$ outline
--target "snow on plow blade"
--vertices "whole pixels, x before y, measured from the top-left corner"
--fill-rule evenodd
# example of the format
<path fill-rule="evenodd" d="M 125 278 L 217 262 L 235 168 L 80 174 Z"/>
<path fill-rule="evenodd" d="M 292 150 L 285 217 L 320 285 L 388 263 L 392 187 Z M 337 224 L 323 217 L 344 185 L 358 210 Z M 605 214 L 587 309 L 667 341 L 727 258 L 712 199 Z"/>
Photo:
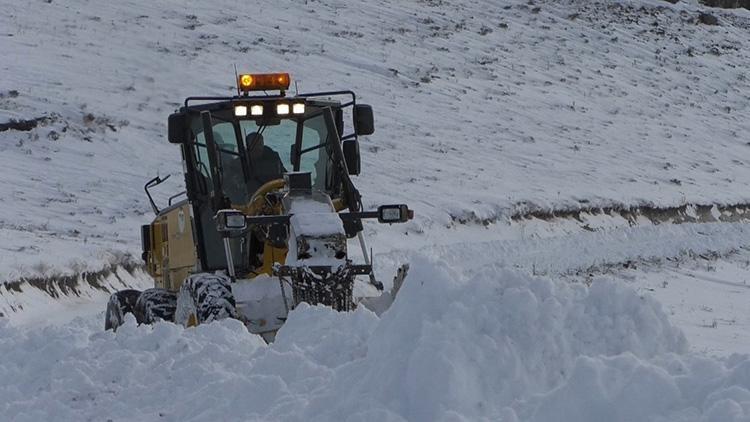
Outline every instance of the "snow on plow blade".
<path fill-rule="evenodd" d="M 384 291 L 381 295 L 373 297 L 365 297 L 360 299 L 358 303 L 377 314 L 379 316 L 391 307 L 408 274 L 409 264 L 408 264 L 403 264 L 398 268 L 395 276 L 394 276 L 392 288 L 388 291 Z"/>
<path fill-rule="evenodd" d="M 408 264 L 402 265 L 395 275 L 392 289 L 374 297 L 354 298 L 353 293 L 355 275 L 369 275 L 372 268 L 368 265 L 360 265 L 346 264 L 339 267 L 321 266 L 277 266 L 273 276 L 261 275 L 251 280 L 238 280 L 232 284 L 232 291 L 236 302 L 238 315 L 251 332 L 261 335 L 268 342 L 272 342 L 276 333 L 283 325 L 289 312 L 303 302 L 313 305 L 324 305 L 340 311 L 350 311 L 361 305 L 380 315 L 390 307 L 403 283 L 409 268 Z"/>

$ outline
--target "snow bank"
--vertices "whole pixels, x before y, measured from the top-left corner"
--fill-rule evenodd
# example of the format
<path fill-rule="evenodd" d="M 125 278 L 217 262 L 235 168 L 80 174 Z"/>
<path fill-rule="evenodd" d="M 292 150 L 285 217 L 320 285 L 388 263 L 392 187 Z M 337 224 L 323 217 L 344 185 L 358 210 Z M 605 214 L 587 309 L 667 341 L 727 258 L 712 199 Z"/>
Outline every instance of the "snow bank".
<path fill-rule="evenodd" d="M 467 420 L 477 420 L 483 417 L 496 420 L 504 414 L 503 408 L 536 393 L 548 391 L 566 380 L 579 355 L 618 355 L 628 351 L 641 358 L 649 358 L 667 352 L 684 352 L 686 345 L 681 333 L 668 323 L 658 304 L 614 283 L 599 281 L 590 288 L 534 279 L 508 272 L 484 272 L 467 280 L 443 268 L 427 270 L 432 264 L 418 261 L 415 268 L 392 310 L 385 314 L 370 338 L 367 357 L 351 366 L 349 374 L 339 374 L 339 387 L 327 398 L 342 397 L 339 408 L 331 410 L 321 420 L 342 418 L 359 412 L 366 420 L 372 413 L 397 415 L 408 420 L 455 420 L 458 415 Z"/>
<path fill-rule="evenodd" d="M 7 131 L 0 133 L 0 197 L 7 198 L 0 216 L 0 280 L 40 275 L 46 266 L 71 275 L 80 264 L 94 271 L 107 263 L 101 251 L 123 251 L 139 256 L 139 226 L 152 218 L 142 184 L 156 174 L 175 176 L 153 190 L 157 204 L 163 207 L 170 196 L 183 190 L 179 149 L 165 140 L 165 119 L 187 96 L 233 94 L 233 62 L 242 71 L 289 71 L 302 92 L 354 89 L 358 100 L 373 105 L 378 126 L 373 136 L 362 138 L 362 175 L 355 180 L 367 210 L 381 204 L 407 202 L 416 212 L 416 219 L 400 227 L 412 237 L 463 221 L 479 224 L 522 212 L 626 207 L 749 202 L 750 196 L 740 181 L 749 180 L 747 111 L 749 18 L 748 11 L 713 11 L 721 21 L 719 26 L 697 25 L 698 6 L 659 0 L 627 1 L 536 0 L 534 7 L 522 1 L 337 1 L 305 2 L 281 0 L 250 9 L 242 2 L 223 0 L 187 6 L 167 0 L 102 2 L 72 0 L 65 2 L 4 2 L 0 18 L 3 77 L 0 81 L 0 112 L 21 119 L 47 118 L 31 131 Z"/>
<path fill-rule="evenodd" d="M 228 321 L 187 329 L 168 323 L 137 327 L 132 317 L 117 333 L 101 332 L 101 321 L 79 319 L 63 326 L 32 329 L 0 323 L 0 413 L 12 420 L 219 420 L 480 420 L 589 421 L 614 420 L 746 420 L 750 414 L 750 358 L 742 355 L 719 361 L 687 354 L 683 334 L 669 324 L 658 303 L 614 282 L 598 280 L 588 287 L 506 273 L 483 272 L 468 278 L 424 259 L 413 263 L 411 275 L 391 310 L 380 319 L 367 310 L 341 314 L 322 307 L 300 306 L 290 317 L 274 345 L 266 346 L 258 337 L 248 333 L 238 321 Z"/>
<path fill-rule="evenodd" d="M 0 317 L 6 317 L 14 324 L 45 324 L 67 322 L 77 316 L 95 313 L 101 310 L 112 292 L 128 288 L 143 289 L 153 286 L 153 280 L 139 267 L 131 265 L 113 265 L 97 272 L 79 274 L 75 276 L 61 276 L 51 275 L 47 277 L 0 284 Z"/>
<path fill-rule="evenodd" d="M 592 358 L 583 356 L 577 359 L 570 376 L 561 387 L 541 397 L 530 418 L 521 417 L 522 420 L 539 421 L 569 420 L 582 421 L 701 421 L 725 422 L 750 420 L 750 361 L 747 356 L 742 357 L 736 356 L 726 361 L 716 361 L 693 356 L 666 355 L 647 363 L 629 353 L 620 356 Z"/>

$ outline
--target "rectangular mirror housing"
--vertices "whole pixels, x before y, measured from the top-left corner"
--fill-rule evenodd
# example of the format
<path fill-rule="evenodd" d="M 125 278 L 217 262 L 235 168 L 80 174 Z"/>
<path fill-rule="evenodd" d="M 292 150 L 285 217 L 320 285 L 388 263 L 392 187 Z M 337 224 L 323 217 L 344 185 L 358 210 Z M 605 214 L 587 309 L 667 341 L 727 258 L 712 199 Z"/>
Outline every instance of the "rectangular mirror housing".
<path fill-rule="evenodd" d="M 338 134 L 340 138 L 343 136 L 344 132 L 344 113 L 342 109 L 341 108 L 337 108 L 336 110 L 335 108 L 335 122 L 337 129 Z"/>
<path fill-rule="evenodd" d="M 360 157 L 359 144 L 357 140 L 347 140 L 342 143 L 343 152 L 347 167 L 349 175 L 359 175 L 361 170 L 361 161 Z"/>
<path fill-rule="evenodd" d="M 149 263 L 149 255 L 151 251 L 151 243 L 152 245 L 151 236 L 151 225 L 142 225 L 141 228 L 142 252 L 142 256 L 143 261 L 147 264 Z"/>
<path fill-rule="evenodd" d="M 168 139 L 170 143 L 180 144 L 185 142 L 187 140 L 185 138 L 187 126 L 187 117 L 186 113 L 174 113 L 169 116 L 168 121 Z"/>
<path fill-rule="evenodd" d="M 372 107 L 370 105 L 362 104 L 356 104 L 353 109 L 353 124 L 356 135 L 370 135 L 374 133 L 374 120 Z"/>

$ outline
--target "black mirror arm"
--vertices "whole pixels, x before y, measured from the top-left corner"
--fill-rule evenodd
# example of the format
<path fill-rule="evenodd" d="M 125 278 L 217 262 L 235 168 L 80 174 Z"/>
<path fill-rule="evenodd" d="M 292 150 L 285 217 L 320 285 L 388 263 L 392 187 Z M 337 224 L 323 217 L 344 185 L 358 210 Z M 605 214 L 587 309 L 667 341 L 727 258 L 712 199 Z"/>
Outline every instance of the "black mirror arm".
<path fill-rule="evenodd" d="M 158 216 L 159 210 L 154 201 L 149 191 L 149 189 L 159 185 L 167 180 L 172 175 L 168 175 L 162 179 L 158 176 L 150 180 L 144 185 L 144 189 L 146 193 L 153 211 Z"/>

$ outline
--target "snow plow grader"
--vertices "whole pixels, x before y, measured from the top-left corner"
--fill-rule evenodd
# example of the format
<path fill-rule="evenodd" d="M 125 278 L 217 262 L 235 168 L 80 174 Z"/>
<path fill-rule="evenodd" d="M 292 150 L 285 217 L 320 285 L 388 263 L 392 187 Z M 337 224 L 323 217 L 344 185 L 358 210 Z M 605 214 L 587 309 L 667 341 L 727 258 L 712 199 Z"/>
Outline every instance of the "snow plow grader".
<path fill-rule="evenodd" d="M 391 291 L 383 293 L 383 285 L 375 277 L 363 234 L 363 219 L 375 219 L 381 223 L 403 223 L 414 217 L 406 205 L 382 205 L 373 211 L 363 211 L 360 195 L 349 176 L 360 174 L 359 136 L 374 133 L 372 107 L 357 103 L 355 93 L 347 90 L 286 96 L 291 79 L 287 73 L 238 75 L 236 97 L 190 97 L 168 120 L 168 140 L 181 148 L 186 190 L 170 198 L 168 208 L 158 209 L 149 190 L 167 179 L 156 177 L 144 187 L 156 216 L 151 224 L 142 226 L 143 257 L 148 273 L 155 279 L 155 287 L 143 291 L 125 290 L 111 294 L 105 316 L 105 329 L 115 329 L 124 322 L 124 315 L 131 312 L 140 324 L 164 320 L 190 326 L 224 318 L 235 318 L 243 321 L 250 331 L 271 342 L 291 310 L 302 302 L 348 312 L 358 305 L 388 307 L 405 277 L 408 267 L 399 268 Z M 354 285 L 358 275 L 364 277 L 382 295 L 368 298 L 354 297 Z M 360 244 L 364 263 L 354 264 L 347 250 L 349 238 Z M 345 134 L 345 116 L 351 118 L 353 133 Z"/>

